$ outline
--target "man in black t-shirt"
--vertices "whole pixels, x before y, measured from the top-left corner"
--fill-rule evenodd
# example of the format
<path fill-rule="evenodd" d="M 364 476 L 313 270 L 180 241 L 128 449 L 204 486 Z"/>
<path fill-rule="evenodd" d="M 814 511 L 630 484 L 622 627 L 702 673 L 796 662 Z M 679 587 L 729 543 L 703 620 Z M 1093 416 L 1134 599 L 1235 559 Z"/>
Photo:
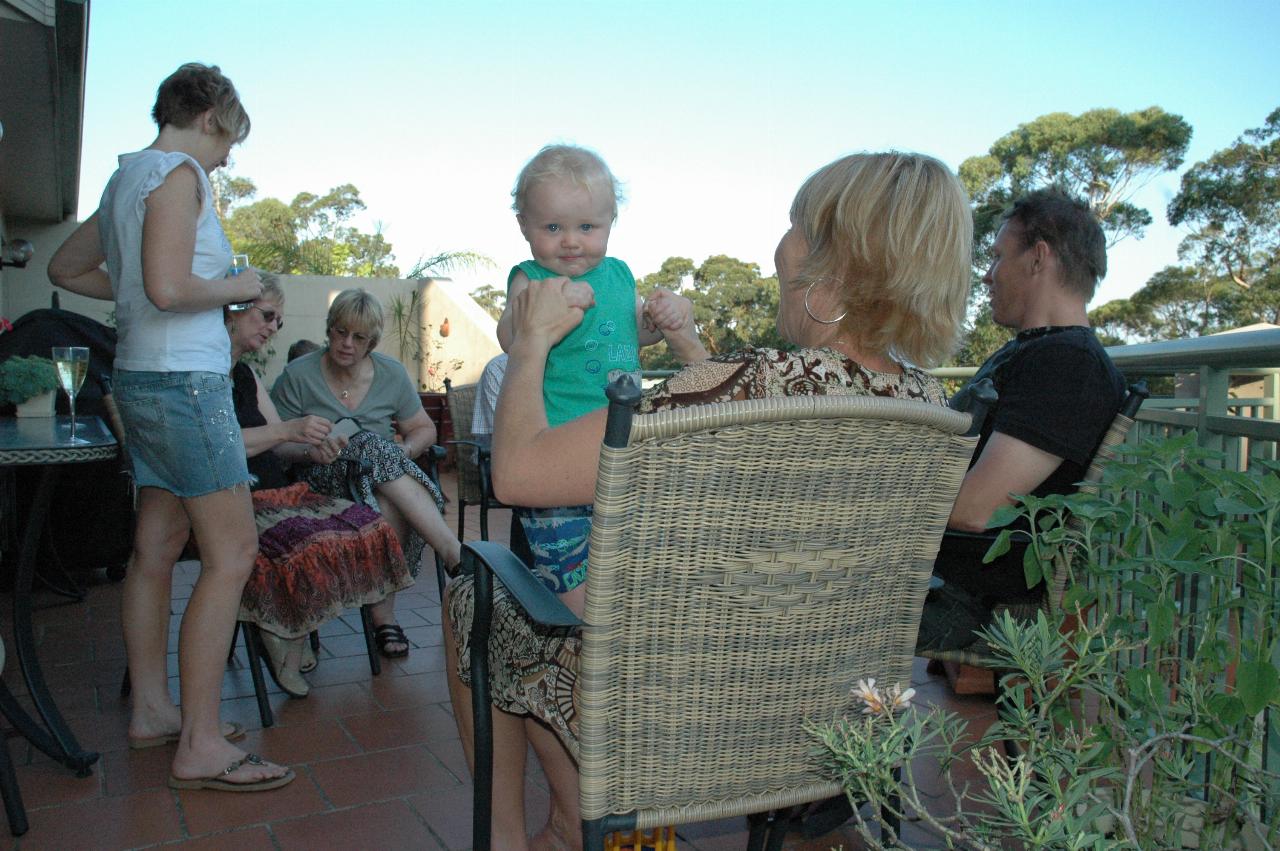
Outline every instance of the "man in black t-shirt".
<path fill-rule="evenodd" d="M 947 524 L 952 530 L 983 531 L 997 507 L 1012 503 L 1011 494 L 1071 493 L 1076 488 L 1122 402 L 1125 383 L 1091 330 L 1085 308 L 1106 268 L 1106 246 L 1102 229 L 1087 206 L 1056 190 L 1040 190 L 1017 200 L 1007 214 L 992 249 L 992 263 L 983 280 L 989 287 L 993 318 L 998 324 L 1018 330 L 1017 336 L 985 362 L 973 380 L 991 377 L 999 397 L 984 426 L 981 438 Z M 934 572 L 989 604 L 993 599 L 1027 594 L 1020 557 L 991 565 L 980 564 L 985 545 L 976 548 L 946 540 Z M 961 409 L 972 381 L 951 403 Z"/>

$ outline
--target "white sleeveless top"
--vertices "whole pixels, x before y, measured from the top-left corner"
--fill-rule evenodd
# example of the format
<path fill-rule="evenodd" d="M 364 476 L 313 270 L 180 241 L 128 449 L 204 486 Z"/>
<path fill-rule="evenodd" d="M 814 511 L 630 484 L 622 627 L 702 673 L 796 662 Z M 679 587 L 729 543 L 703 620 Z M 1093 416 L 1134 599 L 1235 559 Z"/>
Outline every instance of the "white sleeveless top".
<path fill-rule="evenodd" d="M 220 307 L 195 313 L 158 310 L 145 293 L 142 271 L 142 241 L 146 198 L 176 168 L 188 163 L 198 175 L 199 211 L 191 273 L 212 280 L 224 278 L 231 264 L 232 250 L 212 207 L 212 190 L 204 169 L 188 154 L 149 149 L 119 156 L 119 167 L 104 190 L 99 209 L 100 238 L 115 298 L 118 337 L 115 366 L 130 371 L 175 372 L 205 371 L 228 374 L 230 370 L 230 344 Z"/>

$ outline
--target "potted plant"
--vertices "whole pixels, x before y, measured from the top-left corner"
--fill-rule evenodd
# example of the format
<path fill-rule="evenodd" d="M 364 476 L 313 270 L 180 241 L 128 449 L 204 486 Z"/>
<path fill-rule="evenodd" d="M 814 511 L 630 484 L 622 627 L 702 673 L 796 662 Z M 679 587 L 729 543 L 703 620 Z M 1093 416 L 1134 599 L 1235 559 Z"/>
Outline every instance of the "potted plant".
<path fill-rule="evenodd" d="M 56 390 L 59 386 L 55 366 L 50 359 L 36 355 L 11 357 L 0 363 L 0 404 L 15 405 L 17 416 L 53 416 Z"/>
<path fill-rule="evenodd" d="M 917 712 L 898 694 L 867 685 L 858 692 L 865 714 L 809 727 L 821 742 L 825 763 L 853 800 L 870 800 L 930 826 L 950 844 L 988 848 L 1276 848 L 1280 843 L 1280 752 L 1275 745 L 1280 714 L 1280 463 L 1253 457 L 1249 473 L 1226 468 L 1222 454 L 1201 448 L 1193 433 L 1132 448 L 1129 457 L 1109 463 L 1099 493 L 1024 499 L 992 521 L 1002 525 L 1021 515 L 1033 530 L 1024 563 L 1030 581 L 1066 570 L 1068 582 L 1061 621 L 1016 622 L 1005 613 L 986 631 L 986 638 L 1012 673 L 1005 679 L 999 719 L 979 742 L 969 743 L 961 722 L 939 711 Z M 940 796 L 923 794 L 917 781 L 921 758 L 935 760 L 947 792 Z M 968 786 L 960 766 L 982 778 Z M 1008 741 L 1016 744 L 1016 758 L 1000 752 Z"/>

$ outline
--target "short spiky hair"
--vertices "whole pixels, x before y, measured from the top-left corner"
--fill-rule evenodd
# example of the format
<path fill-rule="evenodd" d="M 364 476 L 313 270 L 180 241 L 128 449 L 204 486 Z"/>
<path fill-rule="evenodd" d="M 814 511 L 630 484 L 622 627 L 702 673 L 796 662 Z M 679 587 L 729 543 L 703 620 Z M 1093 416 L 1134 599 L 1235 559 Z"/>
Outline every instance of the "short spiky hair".
<path fill-rule="evenodd" d="M 618 205 L 625 199 L 619 182 L 599 155 L 589 149 L 571 145 L 557 144 L 545 146 L 522 169 L 512 190 L 513 208 L 517 214 L 523 213 L 527 204 L 528 192 L 532 186 L 546 180 L 556 179 L 567 180 L 585 188 L 590 192 L 606 187 L 613 200 L 613 215 L 616 219 Z"/>
<path fill-rule="evenodd" d="M 842 330 L 869 350 L 899 356 L 921 367 L 935 366 L 951 354 L 959 340 L 971 277 L 972 221 L 967 195 L 954 174 L 942 162 L 922 154 L 892 152 L 855 154 L 841 158 L 812 174 L 799 189 L 792 206 L 791 221 L 803 234 L 809 250 L 794 285 L 806 286 L 823 281 L 835 283 L 843 315 Z"/>
<path fill-rule="evenodd" d="M 204 112 L 213 109 L 215 125 L 236 144 L 241 143 L 249 136 L 250 120 L 230 79 L 223 75 L 218 66 L 208 66 L 198 63 L 187 63 L 180 67 L 160 84 L 151 116 L 159 128 L 169 125 L 182 129 L 188 128 Z"/>
<path fill-rule="evenodd" d="M 1029 248 L 1043 240 L 1056 255 L 1063 270 L 1065 286 L 1088 300 L 1092 299 L 1098 283 L 1107 273 L 1106 239 L 1101 225 L 1088 205 L 1059 188 L 1053 187 L 1032 192 L 1016 200 L 1004 215 L 1003 222 L 1017 224 L 1024 245 Z"/>

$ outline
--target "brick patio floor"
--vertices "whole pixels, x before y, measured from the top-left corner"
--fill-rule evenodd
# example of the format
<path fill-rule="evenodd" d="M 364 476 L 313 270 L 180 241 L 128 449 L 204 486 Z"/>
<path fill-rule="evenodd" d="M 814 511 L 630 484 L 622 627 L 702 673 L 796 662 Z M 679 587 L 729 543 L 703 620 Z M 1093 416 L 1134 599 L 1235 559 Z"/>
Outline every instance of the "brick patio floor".
<path fill-rule="evenodd" d="M 467 849 L 470 845 L 471 784 L 448 703 L 440 630 L 440 606 L 433 577 L 425 572 L 415 589 L 397 596 L 398 617 L 414 647 L 408 659 L 384 662 L 381 677 L 370 677 L 357 611 L 350 611 L 323 629 L 319 668 L 309 676 L 312 692 L 306 700 L 290 700 L 268 679 L 276 725 L 262 730 L 242 647 L 224 677 L 222 715 L 251 731 L 242 746 L 293 766 L 299 778 L 282 790 L 256 794 L 170 791 L 166 785 L 171 748 L 131 751 L 126 746 L 127 702 L 118 695 L 126 660 L 120 630 L 120 585 L 92 578 L 85 602 L 39 609 L 34 616 L 41 662 L 56 701 L 83 746 L 102 754 L 90 777 L 78 778 L 11 734 L 8 741 L 30 821 L 30 832 L 11 846 L 23 849 L 122 849 L 160 846 L 247 851 L 261 849 L 375 848 Z M 989 699 L 956 697 L 918 661 L 913 678 L 921 702 L 942 704 L 983 730 L 994 715 Z M 746 848 L 746 819 L 730 819 L 679 828 L 680 848 L 707 851 Z M 816 840 L 788 842 L 788 848 L 823 849 L 862 846 L 848 826 Z M 198 562 L 183 562 L 175 574 L 173 612 L 180 615 L 198 571 Z M 533 766 L 529 772 L 530 822 L 546 817 L 545 781 Z M 505 542 L 508 514 L 499 510 L 490 516 L 491 537 Z M 179 619 L 173 618 L 169 663 L 172 690 L 177 693 L 176 639 Z M 908 825 L 904 838 L 915 847 L 941 847 Z M 11 658 L 3 677 L 18 696 L 25 692 Z M 0 602 L 0 622 L 12 648 L 8 599 Z M 467 539 L 479 537 L 477 512 L 469 509 Z"/>

